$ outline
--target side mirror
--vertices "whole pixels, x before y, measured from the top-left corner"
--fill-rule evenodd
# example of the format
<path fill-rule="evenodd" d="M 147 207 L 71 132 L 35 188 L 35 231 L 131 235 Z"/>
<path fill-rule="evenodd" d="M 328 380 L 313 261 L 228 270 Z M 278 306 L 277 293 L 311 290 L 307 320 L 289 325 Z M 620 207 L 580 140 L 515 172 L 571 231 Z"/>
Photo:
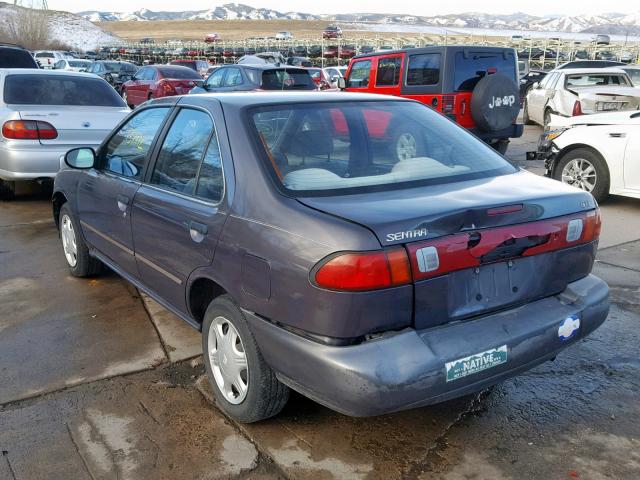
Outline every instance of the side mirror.
<path fill-rule="evenodd" d="M 65 155 L 64 159 L 66 164 L 70 167 L 76 169 L 89 169 L 94 167 L 95 161 L 95 151 L 91 148 L 84 147 L 82 148 L 76 148 L 68 151 Z"/>
<path fill-rule="evenodd" d="M 346 80 L 344 77 L 340 77 L 337 81 L 338 88 L 342 90 L 346 89 Z"/>

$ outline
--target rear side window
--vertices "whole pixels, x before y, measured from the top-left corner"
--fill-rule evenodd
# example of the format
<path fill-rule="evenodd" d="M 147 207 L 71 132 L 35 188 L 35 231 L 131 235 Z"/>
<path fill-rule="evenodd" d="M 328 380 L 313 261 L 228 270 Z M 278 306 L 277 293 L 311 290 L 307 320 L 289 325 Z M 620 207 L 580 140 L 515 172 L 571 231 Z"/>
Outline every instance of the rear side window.
<path fill-rule="evenodd" d="M 426 54 L 411 55 L 409 59 L 406 83 L 409 86 L 435 85 L 439 82 L 440 72 L 440 63 L 441 55 L 438 53 L 428 53 Z"/>
<path fill-rule="evenodd" d="M 116 174 L 135 179 L 140 179 L 144 165 L 152 143 L 170 108 L 162 107 L 143 110 L 129 119 L 109 141 L 104 151 L 103 169 Z"/>
<path fill-rule="evenodd" d="M 230 68 L 227 72 L 224 82 L 223 87 L 229 87 L 236 86 L 242 84 L 242 75 L 240 69 L 236 68 Z"/>
<path fill-rule="evenodd" d="M 402 59 L 401 57 L 390 57 L 386 58 L 382 58 L 378 60 L 378 64 L 376 78 L 376 86 L 395 86 L 399 84 Z"/>
<path fill-rule="evenodd" d="M 262 83 L 261 88 L 265 90 L 311 90 L 316 88 L 314 83 L 308 71 L 296 69 L 273 69 L 263 71 L 262 76 Z"/>
<path fill-rule="evenodd" d="M 347 81 L 347 87 L 356 88 L 364 88 L 368 87 L 369 83 L 371 66 L 371 60 L 364 60 L 355 62 L 352 67 Z"/>
<path fill-rule="evenodd" d="M 580 74 L 568 75 L 566 81 L 566 87 L 580 87 L 603 86 L 608 86 L 612 85 L 617 86 L 630 86 L 626 77 L 622 75 L 602 74 L 595 74 L 592 73 L 588 74 Z"/>
<path fill-rule="evenodd" d="M 213 130 L 213 121 L 209 115 L 201 111 L 189 109 L 184 109 L 179 112 L 169 130 L 159 153 L 150 183 L 189 195 L 195 195 L 198 184 L 198 175 L 203 157 Z M 210 163 L 215 163 L 215 149 L 211 155 Z M 204 184 L 200 188 L 202 192 L 208 191 Z M 219 160 L 219 150 L 217 156 Z"/>
<path fill-rule="evenodd" d="M 26 51 L 13 48 L 0 48 L 0 68 L 37 68 L 37 64 L 31 55 Z"/>
<path fill-rule="evenodd" d="M 113 88 L 101 79 L 78 76 L 22 74 L 8 75 L 5 80 L 4 93 L 4 100 L 6 104 L 25 105 L 92 106 L 111 107 L 124 107 L 125 105 L 122 99 Z M 25 88 L 26 84 L 30 88 Z"/>
<path fill-rule="evenodd" d="M 455 60 L 454 85 L 456 91 L 472 91 L 480 79 L 488 74 L 495 73 L 499 73 L 507 76 L 517 81 L 516 61 L 512 52 L 506 52 L 506 55 L 501 52 L 465 52 L 460 51 L 456 53 Z"/>

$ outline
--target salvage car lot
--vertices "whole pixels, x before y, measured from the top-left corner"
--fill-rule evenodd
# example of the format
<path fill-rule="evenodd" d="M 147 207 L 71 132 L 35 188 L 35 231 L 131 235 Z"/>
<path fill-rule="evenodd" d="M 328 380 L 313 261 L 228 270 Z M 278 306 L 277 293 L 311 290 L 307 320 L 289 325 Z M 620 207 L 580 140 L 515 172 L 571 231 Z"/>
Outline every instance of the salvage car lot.
<path fill-rule="evenodd" d="M 208 400 L 210 394 L 197 356 L 200 337 L 152 303 L 144 304 L 138 293 L 115 275 L 104 275 L 90 282 L 69 278 L 50 214 L 49 198 L 32 196 L 0 205 L 0 296 L 6 313 L 0 324 L 0 420 L 1 478 L 165 478 L 434 478 L 463 478 L 473 472 L 484 478 L 565 478 L 574 471 L 582 478 L 638 478 L 640 424 L 635 396 L 640 384 L 637 323 L 640 318 L 640 227 L 637 221 L 640 201 L 611 198 L 602 207 L 604 222 L 596 273 L 611 285 L 613 308 L 608 321 L 590 337 L 564 352 L 557 360 L 478 395 L 422 409 L 369 419 L 347 418 L 296 395 L 278 418 L 242 428 L 225 420 Z M 523 138 L 513 142 L 509 154 L 519 162 L 536 141 L 539 129 L 531 127 Z M 529 162 L 524 166 L 540 173 L 541 162 Z"/>

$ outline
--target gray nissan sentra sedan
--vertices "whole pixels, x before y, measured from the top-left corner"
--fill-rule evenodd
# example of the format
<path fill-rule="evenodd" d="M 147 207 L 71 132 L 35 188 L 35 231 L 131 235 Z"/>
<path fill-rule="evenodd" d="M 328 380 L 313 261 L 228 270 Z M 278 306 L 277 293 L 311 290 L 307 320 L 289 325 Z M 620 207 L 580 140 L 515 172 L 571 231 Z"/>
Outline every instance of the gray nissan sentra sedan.
<path fill-rule="evenodd" d="M 164 98 L 150 102 L 129 115 L 95 151 L 86 147 L 67 152 L 67 167 L 55 179 L 53 211 L 72 275 L 95 276 L 105 264 L 202 332 L 205 364 L 219 407 L 237 420 L 251 423 L 277 414 L 285 405 L 290 387 L 330 408 L 349 415 L 369 416 L 432 404 L 473 392 L 532 368 L 592 332 L 605 320 L 609 307 L 607 284 L 591 275 L 600 229 L 600 214 L 591 194 L 519 169 L 463 129 L 423 104 L 404 99 L 349 93 L 244 93 Z"/>

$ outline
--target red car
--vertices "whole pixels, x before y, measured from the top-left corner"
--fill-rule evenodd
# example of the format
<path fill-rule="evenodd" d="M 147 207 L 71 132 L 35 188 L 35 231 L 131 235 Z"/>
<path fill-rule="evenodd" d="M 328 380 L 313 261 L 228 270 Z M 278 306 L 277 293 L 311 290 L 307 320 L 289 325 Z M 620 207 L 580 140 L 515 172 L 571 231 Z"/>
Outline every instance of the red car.
<path fill-rule="evenodd" d="M 214 43 L 218 41 L 220 41 L 220 35 L 217 33 L 210 33 L 205 36 L 204 41 L 206 43 Z"/>
<path fill-rule="evenodd" d="M 340 48 L 340 50 L 339 57 L 343 59 L 349 59 L 356 55 L 356 49 L 355 45 L 345 45 Z"/>
<path fill-rule="evenodd" d="M 328 25 L 324 30 L 321 36 L 325 39 L 334 39 L 342 37 L 342 31 L 340 27 L 335 25 Z"/>
<path fill-rule="evenodd" d="M 187 67 L 168 65 L 161 65 L 159 66 L 150 66 L 144 67 L 137 71 L 133 78 L 123 84 L 121 92 L 124 100 L 132 108 L 154 98 L 186 94 L 194 87 L 202 84 L 202 77 L 195 71 Z"/>
<path fill-rule="evenodd" d="M 310 67 L 312 68 L 307 68 L 311 77 L 314 82 L 319 88 L 321 90 L 326 90 L 332 88 L 331 82 L 322 68 Z"/>
<path fill-rule="evenodd" d="M 323 56 L 326 58 L 334 58 L 338 57 L 339 53 L 339 47 L 334 45 L 332 46 L 326 46 L 323 52 Z"/>

